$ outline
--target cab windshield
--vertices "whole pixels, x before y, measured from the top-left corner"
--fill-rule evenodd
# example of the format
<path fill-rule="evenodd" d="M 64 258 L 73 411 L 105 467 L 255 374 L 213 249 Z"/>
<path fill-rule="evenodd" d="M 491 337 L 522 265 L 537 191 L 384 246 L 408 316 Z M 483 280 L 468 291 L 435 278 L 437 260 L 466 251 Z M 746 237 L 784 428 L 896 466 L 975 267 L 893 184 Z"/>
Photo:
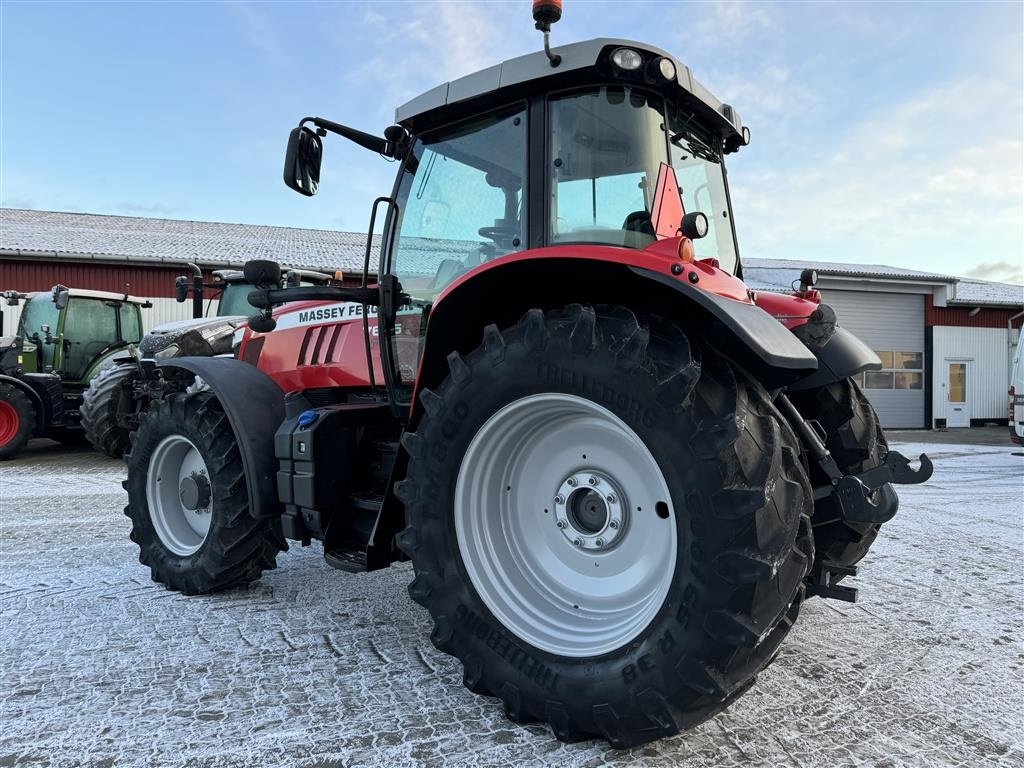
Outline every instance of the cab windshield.
<path fill-rule="evenodd" d="M 454 130 L 428 135 L 417 142 L 404 169 L 398 195 L 398 232 L 392 257 L 392 271 L 399 276 L 404 290 L 421 303 L 431 301 L 458 276 L 481 263 L 524 248 L 522 193 L 527 161 L 525 109 L 520 105 L 507 111 L 463 125 Z"/>
<path fill-rule="evenodd" d="M 243 282 L 226 284 L 218 301 L 217 316 L 221 317 L 234 316 L 248 316 L 255 314 L 255 308 L 249 304 L 248 295 L 256 288 L 252 284 Z"/>
<path fill-rule="evenodd" d="M 660 165 L 668 161 L 676 171 L 685 212 L 703 211 L 710 223 L 708 236 L 694 243 L 698 258 L 718 258 L 724 270 L 735 271 L 737 258 L 720 149 L 720 144 L 696 129 L 693 116 L 677 106 L 666 105 L 662 97 L 628 86 L 605 86 L 553 97 L 549 102 L 550 183 L 550 239 L 552 244 L 589 243 L 644 248 L 656 239 L 650 213 Z"/>

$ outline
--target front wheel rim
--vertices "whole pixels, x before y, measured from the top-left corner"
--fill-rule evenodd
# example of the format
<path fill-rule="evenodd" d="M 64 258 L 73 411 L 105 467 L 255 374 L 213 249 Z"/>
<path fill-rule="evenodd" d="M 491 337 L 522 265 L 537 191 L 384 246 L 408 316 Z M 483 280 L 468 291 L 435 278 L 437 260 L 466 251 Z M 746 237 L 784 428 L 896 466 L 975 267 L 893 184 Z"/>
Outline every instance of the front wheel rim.
<path fill-rule="evenodd" d="M 9 403 L 5 401 L 0 401 L 0 447 L 4 446 L 11 442 L 18 433 L 20 420 L 17 410 Z"/>
<path fill-rule="evenodd" d="M 161 542 L 168 550 L 179 556 L 188 556 L 198 551 L 205 541 L 210 528 L 214 506 L 209 476 L 206 465 L 198 449 L 190 440 L 180 435 L 171 435 L 162 439 L 153 452 L 147 471 L 147 500 L 151 522 Z"/>
<path fill-rule="evenodd" d="M 650 624 L 665 601 L 676 568 L 677 542 L 675 518 L 668 487 L 656 460 L 639 436 L 614 413 L 587 399 L 562 393 L 543 393 L 516 400 L 489 417 L 471 441 L 459 470 L 453 511 L 459 549 L 469 579 L 489 610 L 509 631 L 536 648 L 566 657 L 594 657 L 628 644 Z"/>

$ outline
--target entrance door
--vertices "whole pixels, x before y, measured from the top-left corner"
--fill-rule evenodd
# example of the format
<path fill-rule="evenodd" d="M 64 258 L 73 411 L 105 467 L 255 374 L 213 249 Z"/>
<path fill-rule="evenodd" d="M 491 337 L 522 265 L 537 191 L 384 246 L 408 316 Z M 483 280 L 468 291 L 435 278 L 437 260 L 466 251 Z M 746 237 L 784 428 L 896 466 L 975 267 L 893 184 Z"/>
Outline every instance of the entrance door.
<path fill-rule="evenodd" d="M 969 363 L 965 361 L 947 361 L 947 427 L 970 427 L 971 413 L 968 384 Z"/>

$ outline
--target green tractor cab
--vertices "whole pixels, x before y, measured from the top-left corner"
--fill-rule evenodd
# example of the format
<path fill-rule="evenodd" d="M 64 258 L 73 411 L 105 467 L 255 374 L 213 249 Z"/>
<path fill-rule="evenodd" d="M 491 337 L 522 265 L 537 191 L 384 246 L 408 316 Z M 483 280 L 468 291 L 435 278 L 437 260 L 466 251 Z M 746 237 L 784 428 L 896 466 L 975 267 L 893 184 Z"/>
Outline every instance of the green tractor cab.
<path fill-rule="evenodd" d="M 80 411 L 83 391 L 100 371 L 111 365 L 115 355 L 143 339 L 141 309 L 151 307 L 151 302 L 126 294 L 78 289 L 57 285 L 48 292 L 23 293 L 9 290 L 1 294 L 7 306 L 24 305 L 15 336 L 0 338 L 0 459 L 13 458 L 32 437 L 50 437 L 66 443 L 81 440 Z"/>

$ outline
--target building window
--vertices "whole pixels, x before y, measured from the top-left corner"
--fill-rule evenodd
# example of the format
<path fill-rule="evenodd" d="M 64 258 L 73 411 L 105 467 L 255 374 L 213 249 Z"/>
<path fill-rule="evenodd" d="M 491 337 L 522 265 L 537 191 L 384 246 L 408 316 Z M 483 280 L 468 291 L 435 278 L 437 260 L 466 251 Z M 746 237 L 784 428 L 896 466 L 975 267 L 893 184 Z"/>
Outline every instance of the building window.
<path fill-rule="evenodd" d="M 923 388 L 923 352 L 880 351 L 875 350 L 882 362 L 882 369 L 877 371 L 867 371 L 862 374 L 861 383 L 865 389 L 914 390 L 919 390 Z"/>

